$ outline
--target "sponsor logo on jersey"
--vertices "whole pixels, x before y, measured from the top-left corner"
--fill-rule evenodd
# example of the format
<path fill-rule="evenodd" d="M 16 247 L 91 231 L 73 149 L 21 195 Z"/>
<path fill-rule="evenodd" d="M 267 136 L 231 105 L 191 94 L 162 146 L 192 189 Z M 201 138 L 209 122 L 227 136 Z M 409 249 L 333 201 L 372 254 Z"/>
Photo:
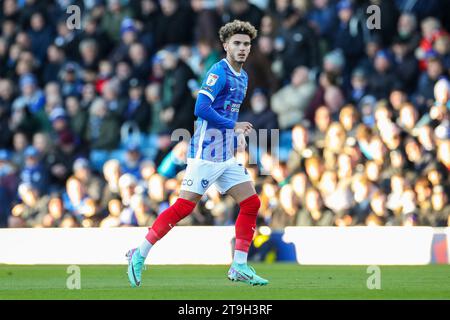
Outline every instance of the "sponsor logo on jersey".
<path fill-rule="evenodd" d="M 227 101 L 225 104 L 225 110 L 228 111 L 235 112 L 239 112 L 241 104 L 237 103 L 231 103 Z"/>
<path fill-rule="evenodd" d="M 212 93 L 213 91 L 213 89 L 207 86 L 204 86 L 200 89 L 202 90 L 206 90 Z"/>

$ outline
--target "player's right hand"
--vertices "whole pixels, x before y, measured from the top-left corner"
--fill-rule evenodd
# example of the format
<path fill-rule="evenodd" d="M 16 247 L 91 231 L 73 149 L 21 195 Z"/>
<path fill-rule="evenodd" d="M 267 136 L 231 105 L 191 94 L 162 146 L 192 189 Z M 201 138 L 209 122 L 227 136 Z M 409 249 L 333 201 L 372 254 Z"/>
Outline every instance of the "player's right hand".
<path fill-rule="evenodd" d="M 245 136 L 246 135 L 252 130 L 253 126 L 251 123 L 247 122 L 236 122 L 235 125 L 234 130 L 237 134 L 241 134 L 242 132 Z"/>
<path fill-rule="evenodd" d="M 237 137 L 237 151 L 240 152 L 244 152 L 247 145 L 245 135 L 243 134 L 239 134 Z"/>

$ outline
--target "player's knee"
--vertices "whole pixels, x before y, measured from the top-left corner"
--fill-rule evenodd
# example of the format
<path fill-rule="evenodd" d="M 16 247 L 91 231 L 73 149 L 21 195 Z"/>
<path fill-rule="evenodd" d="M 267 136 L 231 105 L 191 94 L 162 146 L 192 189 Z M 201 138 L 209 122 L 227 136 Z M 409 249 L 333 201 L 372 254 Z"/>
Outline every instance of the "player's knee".
<path fill-rule="evenodd" d="M 261 205 L 261 202 L 259 196 L 256 194 L 253 195 L 246 199 L 241 202 L 240 205 L 241 210 L 248 214 L 251 214 L 256 215 Z"/>

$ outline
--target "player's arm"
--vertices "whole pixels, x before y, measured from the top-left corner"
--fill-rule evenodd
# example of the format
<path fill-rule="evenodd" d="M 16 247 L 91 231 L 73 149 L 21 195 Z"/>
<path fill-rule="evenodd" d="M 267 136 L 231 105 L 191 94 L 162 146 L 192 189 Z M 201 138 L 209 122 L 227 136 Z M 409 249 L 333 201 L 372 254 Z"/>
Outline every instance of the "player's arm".
<path fill-rule="evenodd" d="M 214 110 L 211 106 L 212 102 L 209 97 L 199 92 L 194 111 L 195 116 L 199 117 L 207 121 L 213 125 L 217 127 L 223 127 L 227 129 L 234 129 L 238 133 L 242 133 L 246 134 L 252 129 L 252 124 L 248 122 L 235 122 L 232 120 L 222 116 Z"/>
<path fill-rule="evenodd" d="M 222 127 L 228 129 L 241 129 L 248 132 L 252 125 L 248 123 L 237 122 L 222 116 L 211 106 L 217 96 L 223 89 L 225 86 L 226 80 L 226 76 L 223 70 L 216 66 L 211 69 L 203 83 L 198 95 L 194 112 L 195 116 L 199 117 L 209 122 L 216 127 Z"/>
<path fill-rule="evenodd" d="M 222 116 L 215 111 L 211 106 L 213 101 L 206 95 L 199 92 L 195 106 L 194 115 L 207 121 L 216 127 L 224 127 L 228 129 L 233 129 L 236 123 L 232 120 Z"/>

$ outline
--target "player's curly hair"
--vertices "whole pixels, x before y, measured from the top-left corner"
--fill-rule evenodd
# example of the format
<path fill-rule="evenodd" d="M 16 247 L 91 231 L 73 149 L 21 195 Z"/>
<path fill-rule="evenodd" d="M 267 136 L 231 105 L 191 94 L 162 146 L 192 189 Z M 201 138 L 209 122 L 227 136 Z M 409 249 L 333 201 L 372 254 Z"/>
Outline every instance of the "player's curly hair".
<path fill-rule="evenodd" d="M 256 29 L 251 23 L 238 20 L 233 21 L 226 24 L 220 28 L 219 33 L 220 40 L 222 43 L 226 42 L 229 38 L 236 34 L 245 34 L 249 36 L 250 36 L 251 40 L 255 39 L 257 35 L 257 31 Z"/>

